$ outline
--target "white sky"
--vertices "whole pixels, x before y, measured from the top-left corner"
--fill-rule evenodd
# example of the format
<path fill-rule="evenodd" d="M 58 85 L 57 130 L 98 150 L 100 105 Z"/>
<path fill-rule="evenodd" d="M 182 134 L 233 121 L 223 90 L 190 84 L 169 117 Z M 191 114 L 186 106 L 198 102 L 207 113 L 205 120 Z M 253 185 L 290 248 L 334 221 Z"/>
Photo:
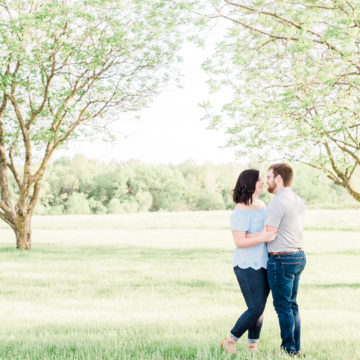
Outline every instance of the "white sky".
<path fill-rule="evenodd" d="M 206 82 L 207 76 L 200 66 L 210 52 L 209 46 L 205 49 L 200 49 L 193 44 L 187 43 L 180 54 L 184 60 L 180 66 L 183 74 L 181 81 L 183 88 L 170 87 L 160 94 L 146 110 L 142 111 L 140 119 L 136 119 L 136 113 L 126 121 L 120 121 L 111 126 L 117 136 L 116 143 L 71 141 L 67 149 L 59 150 L 55 156 L 83 154 L 87 157 L 107 161 L 113 160 L 118 161 L 124 161 L 134 158 L 149 163 L 157 164 L 161 163 L 170 164 L 177 164 L 192 158 L 199 164 L 209 161 L 216 163 L 235 162 L 234 149 L 219 149 L 225 144 L 226 139 L 223 133 L 207 129 L 208 122 L 200 119 L 203 113 L 198 103 L 208 98 L 208 88 Z M 120 134 L 125 133 L 127 138 Z"/>

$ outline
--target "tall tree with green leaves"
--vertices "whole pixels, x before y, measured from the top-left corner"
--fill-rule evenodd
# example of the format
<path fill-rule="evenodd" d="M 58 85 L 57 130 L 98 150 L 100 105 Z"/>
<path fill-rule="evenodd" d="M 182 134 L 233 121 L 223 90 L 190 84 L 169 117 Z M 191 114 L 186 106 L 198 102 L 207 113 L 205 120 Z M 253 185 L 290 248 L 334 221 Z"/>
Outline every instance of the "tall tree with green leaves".
<path fill-rule="evenodd" d="M 176 53 L 182 42 L 182 25 L 186 23 L 186 19 L 190 5 L 188 1 L 140 0 L 0 0 L 0 184 L 1 188 L 0 217 L 15 231 L 17 248 L 31 249 L 31 218 L 38 199 L 42 179 L 50 159 L 56 149 L 63 143 L 75 136 L 83 136 L 104 128 L 108 121 L 120 120 L 124 112 L 141 109 L 161 90 L 168 79 L 170 66 L 176 59 Z M 9 176 L 13 176 L 18 187 L 18 199 L 11 199 L 9 188 Z"/>
<path fill-rule="evenodd" d="M 279 1 L 259 0 L 238 1 L 234 0 L 212 0 L 214 17 L 223 20 L 228 27 L 227 35 L 217 45 L 215 55 L 202 65 L 210 77 L 209 82 L 212 90 L 226 92 L 229 100 L 219 109 L 212 108 L 209 101 L 202 104 L 213 128 L 225 127 L 230 139 L 228 145 L 237 147 L 239 154 L 259 156 L 270 161 L 281 159 L 300 161 L 321 170 L 335 183 L 345 188 L 354 199 L 360 201 L 360 22 L 360 1 L 326 0 Z"/>

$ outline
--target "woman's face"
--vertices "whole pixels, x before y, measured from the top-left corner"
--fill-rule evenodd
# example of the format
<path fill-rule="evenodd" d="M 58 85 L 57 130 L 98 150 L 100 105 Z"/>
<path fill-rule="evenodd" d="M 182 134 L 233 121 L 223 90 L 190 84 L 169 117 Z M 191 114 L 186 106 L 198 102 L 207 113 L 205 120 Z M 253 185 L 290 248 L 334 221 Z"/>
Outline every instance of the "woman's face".
<path fill-rule="evenodd" d="M 264 192 L 263 191 L 264 182 L 261 178 L 260 176 L 258 180 L 259 181 L 257 181 L 255 189 L 255 194 L 258 195 L 259 195 Z"/>

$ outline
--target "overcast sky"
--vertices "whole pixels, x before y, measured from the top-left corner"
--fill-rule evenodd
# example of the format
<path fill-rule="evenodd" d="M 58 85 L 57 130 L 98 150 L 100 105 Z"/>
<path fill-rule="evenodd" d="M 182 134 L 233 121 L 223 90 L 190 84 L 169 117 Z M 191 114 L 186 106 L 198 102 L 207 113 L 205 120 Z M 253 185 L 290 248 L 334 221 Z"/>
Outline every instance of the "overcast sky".
<path fill-rule="evenodd" d="M 205 57 L 211 53 L 211 41 L 206 49 L 199 49 L 195 45 L 187 43 L 181 52 L 184 60 L 181 66 L 183 75 L 182 80 L 183 88 L 178 88 L 171 86 L 158 96 L 148 109 L 142 111 L 140 120 L 130 115 L 126 121 L 119 121 L 111 126 L 117 138 L 116 143 L 106 143 L 102 141 L 83 142 L 71 141 L 67 149 L 60 150 L 56 157 L 63 155 L 72 156 L 79 153 L 88 157 L 107 161 L 111 160 L 124 161 L 134 158 L 152 164 L 167 163 L 177 164 L 189 159 L 193 159 L 199 164 L 209 161 L 216 163 L 235 162 L 234 149 L 221 149 L 227 140 L 221 132 L 207 129 L 208 123 L 200 119 L 203 113 L 197 104 L 208 97 L 208 88 L 206 82 L 206 74 L 201 70 L 200 66 Z"/>

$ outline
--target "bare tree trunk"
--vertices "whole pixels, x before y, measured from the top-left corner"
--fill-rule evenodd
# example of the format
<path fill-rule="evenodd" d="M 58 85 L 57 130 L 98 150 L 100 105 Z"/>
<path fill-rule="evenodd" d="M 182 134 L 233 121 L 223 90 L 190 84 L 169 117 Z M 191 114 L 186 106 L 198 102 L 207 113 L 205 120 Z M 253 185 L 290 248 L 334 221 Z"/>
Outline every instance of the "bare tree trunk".
<path fill-rule="evenodd" d="M 27 214 L 23 215 L 18 213 L 17 215 L 17 219 L 15 231 L 16 239 L 16 247 L 19 249 L 27 249 L 27 250 L 31 249 L 32 244 L 31 229 L 31 214 Z"/>

